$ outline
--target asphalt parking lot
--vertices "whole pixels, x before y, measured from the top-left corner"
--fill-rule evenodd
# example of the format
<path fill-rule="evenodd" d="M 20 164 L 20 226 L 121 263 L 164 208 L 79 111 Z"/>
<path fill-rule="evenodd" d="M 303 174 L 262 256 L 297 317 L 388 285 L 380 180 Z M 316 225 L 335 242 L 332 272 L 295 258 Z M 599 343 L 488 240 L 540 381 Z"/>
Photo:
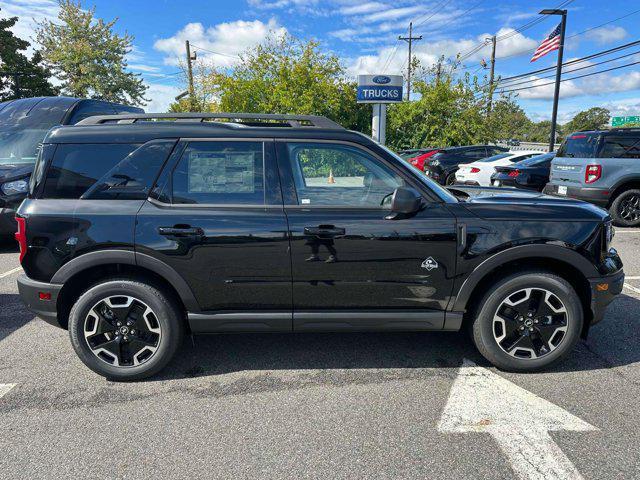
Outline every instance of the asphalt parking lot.
<path fill-rule="evenodd" d="M 640 230 L 617 229 L 614 245 L 621 253 L 628 278 L 622 295 L 611 305 L 603 322 L 592 329 L 589 340 L 580 342 L 569 360 L 552 371 L 538 374 L 506 374 L 488 366 L 462 334 L 442 333 L 388 334 L 250 335 L 200 337 L 186 341 L 177 358 L 161 376 L 142 383 L 112 383 L 96 375 L 83 366 L 71 347 L 66 333 L 35 318 L 23 307 L 17 294 L 18 254 L 10 243 L 0 247 L 0 479 L 25 478 L 324 478 L 581 478 L 590 479 L 637 478 L 640 467 L 640 417 L 636 412 L 640 389 Z"/>

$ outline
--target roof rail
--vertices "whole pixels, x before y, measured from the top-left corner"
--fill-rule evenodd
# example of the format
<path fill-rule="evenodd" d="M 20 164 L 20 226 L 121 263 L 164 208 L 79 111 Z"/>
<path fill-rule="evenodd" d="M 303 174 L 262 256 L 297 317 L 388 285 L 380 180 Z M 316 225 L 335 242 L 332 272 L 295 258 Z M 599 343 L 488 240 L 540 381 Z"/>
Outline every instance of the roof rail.
<path fill-rule="evenodd" d="M 341 125 L 323 116 L 307 115 L 273 114 L 245 113 L 145 113 L 139 114 L 101 115 L 86 118 L 76 124 L 79 125 L 122 124 L 131 124 L 141 121 L 155 121 L 198 122 L 213 121 L 219 119 L 251 127 L 281 127 L 306 128 L 320 128 L 338 130 L 345 130 Z"/>

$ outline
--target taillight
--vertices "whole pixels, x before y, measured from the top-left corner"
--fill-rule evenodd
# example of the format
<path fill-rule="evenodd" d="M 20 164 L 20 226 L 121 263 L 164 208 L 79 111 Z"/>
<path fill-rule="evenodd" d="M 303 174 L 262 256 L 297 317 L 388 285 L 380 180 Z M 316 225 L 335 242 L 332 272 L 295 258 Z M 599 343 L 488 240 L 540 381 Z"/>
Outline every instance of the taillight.
<path fill-rule="evenodd" d="M 25 218 L 19 217 L 15 217 L 17 223 L 18 229 L 14 236 L 19 245 L 20 254 L 19 259 L 21 263 L 27 251 L 26 232 L 26 223 Z"/>
<path fill-rule="evenodd" d="M 510 177 L 517 177 L 520 173 L 520 171 L 516 169 L 509 172 L 508 175 Z"/>
<path fill-rule="evenodd" d="M 585 172 L 585 183 L 589 184 L 594 182 L 601 178 L 602 170 L 601 165 L 587 165 Z"/>
<path fill-rule="evenodd" d="M 470 172 L 471 173 L 479 173 L 480 171 L 480 169 L 476 167 L 471 167 Z"/>

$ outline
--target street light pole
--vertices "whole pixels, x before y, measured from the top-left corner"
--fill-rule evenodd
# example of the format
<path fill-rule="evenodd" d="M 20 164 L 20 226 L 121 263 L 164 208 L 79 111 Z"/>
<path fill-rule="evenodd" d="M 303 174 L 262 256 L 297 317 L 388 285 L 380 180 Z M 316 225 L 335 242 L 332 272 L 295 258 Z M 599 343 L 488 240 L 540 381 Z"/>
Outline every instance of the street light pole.
<path fill-rule="evenodd" d="M 545 9 L 540 12 L 540 14 L 553 15 L 562 15 L 560 37 L 560 43 L 558 51 L 556 74 L 554 96 L 549 144 L 549 151 L 553 153 L 555 146 L 555 142 L 557 123 L 557 115 L 559 99 L 561 77 L 566 26 L 567 10 L 553 9 Z"/>

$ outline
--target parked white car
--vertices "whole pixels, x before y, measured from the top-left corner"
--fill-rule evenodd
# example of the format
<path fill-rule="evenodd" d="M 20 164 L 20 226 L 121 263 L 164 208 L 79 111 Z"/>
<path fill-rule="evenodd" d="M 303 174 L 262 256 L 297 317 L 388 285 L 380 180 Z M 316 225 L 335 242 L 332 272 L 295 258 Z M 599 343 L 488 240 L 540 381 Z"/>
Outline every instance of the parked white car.
<path fill-rule="evenodd" d="M 496 172 L 495 167 L 504 166 L 544 153 L 539 151 L 524 150 L 522 151 L 515 151 L 505 152 L 470 163 L 461 165 L 455 175 L 455 183 L 468 185 L 491 186 L 491 175 Z"/>

